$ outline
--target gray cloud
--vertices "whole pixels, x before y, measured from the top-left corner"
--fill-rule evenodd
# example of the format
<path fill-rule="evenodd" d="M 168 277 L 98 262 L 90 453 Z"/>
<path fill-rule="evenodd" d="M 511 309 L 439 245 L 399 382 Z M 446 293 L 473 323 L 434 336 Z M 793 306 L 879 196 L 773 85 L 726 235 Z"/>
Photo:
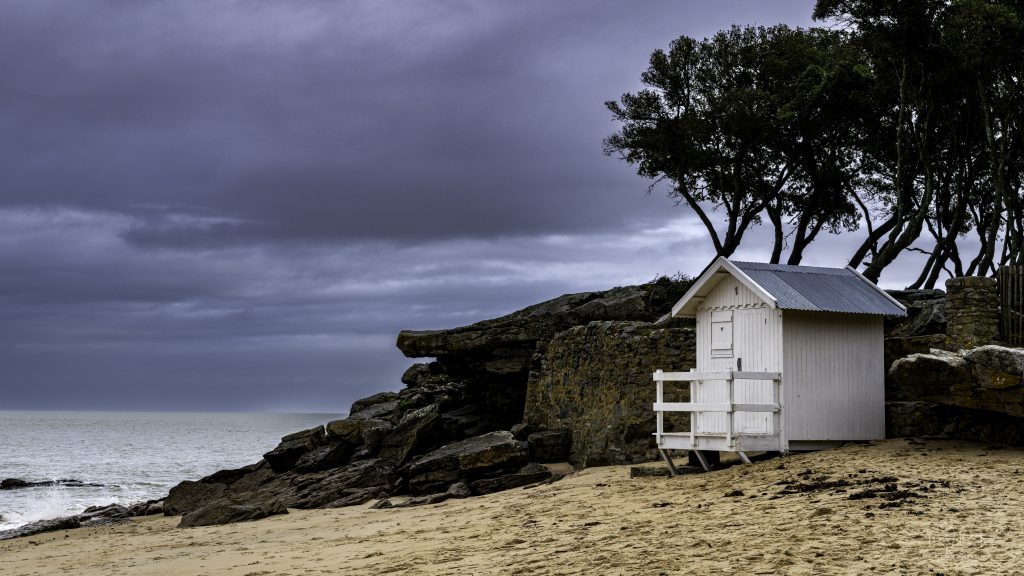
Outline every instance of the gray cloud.
<path fill-rule="evenodd" d="M 600 139 L 615 128 L 601 103 L 635 88 L 650 52 L 681 34 L 706 36 L 733 23 L 808 25 L 812 2 L 642 2 L 280 2 L 34 2 L 0 5 L 0 380 L 4 407 L 77 407 L 337 410 L 364 393 L 395 386 L 407 361 L 392 346 L 398 329 L 446 327 L 491 317 L 558 294 L 649 280 L 658 274 L 700 270 L 710 255 L 693 218 L 657 193 L 645 198 L 646 182 L 600 151 Z"/>

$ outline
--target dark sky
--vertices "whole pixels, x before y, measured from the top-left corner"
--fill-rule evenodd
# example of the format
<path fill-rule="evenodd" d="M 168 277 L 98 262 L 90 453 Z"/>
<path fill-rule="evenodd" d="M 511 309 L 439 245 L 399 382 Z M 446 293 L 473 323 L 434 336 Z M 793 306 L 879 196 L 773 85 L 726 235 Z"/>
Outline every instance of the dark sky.
<path fill-rule="evenodd" d="M 709 244 L 689 213 L 658 192 L 645 196 L 646 184 L 628 166 L 601 154 L 601 139 L 616 129 L 602 103 L 636 88 L 650 52 L 682 34 L 704 37 L 733 23 L 809 25 L 812 1 L 478 2 L 369 1 L 275 2 L 31 0 L 0 5 L 0 408 L 304 411 L 343 412 L 353 399 L 381 389 L 398 389 L 401 371 L 411 363 L 393 347 L 397 330 L 451 327 L 495 316 L 559 294 L 647 281 L 660 274 L 699 271 L 710 258 Z M 831 264 L 829 246 L 849 240 L 838 237 L 812 249 L 808 263 Z M 764 259 L 763 247 L 752 242 L 744 256 Z"/>

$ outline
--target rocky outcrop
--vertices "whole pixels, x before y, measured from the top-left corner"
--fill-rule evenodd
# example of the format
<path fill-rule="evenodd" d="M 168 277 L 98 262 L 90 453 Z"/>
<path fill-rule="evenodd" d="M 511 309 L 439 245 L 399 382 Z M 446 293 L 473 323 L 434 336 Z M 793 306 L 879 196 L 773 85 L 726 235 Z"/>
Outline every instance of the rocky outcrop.
<path fill-rule="evenodd" d="M 399 398 L 399 393 L 387 391 L 375 394 L 369 397 L 358 400 L 353 403 L 348 414 L 356 414 L 374 406 L 386 405 L 392 402 L 397 402 Z"/>
<path fill-rule="evenodd" d="M 94 506 L 87 508 L 80 514 L 71 516 L 45 520 L 30 523 L 11 530 L 0 531 L 0 540 L 8 539 L 56 531 L 74 529 L 81 527 L 97 527 L 127 521 L 133 514 L 129 508 L 118 504 L 111 504 L 104 506 Z"/>
<path fill-rule="evenodd" d="M 0 490 L 12 490 L 39 487 L 64 486 L 67 487 L 100 487 L 104 485 L 93 483 L 87 483 L 79 480 L 71 479 L 65 479 L 38 481 L 31 481 L 15 478 L 0 479 Z"/>
<path fill-rule="evenodd" d="M 55 531 L 79 528 L 81 524 L 77 516 L 70 516 L 30 523 L 11 530 L 0 531 L 0 540 L 8 539 Z"/>
<path fill-rule="evenodd" d="M 927 354 L 914 354 L 895 361 L 890 369 L 887 399 L 893 401 L 921 401 L 954 408 L 988 411 L 1014 417 L 1024 417 L 1024 388 L 1021 384 L 1024 373 L 1024 350 L 988 345 L 956 353 L 934 350 Z"/>
<path fill-rule="evenodd" d="M 527 462 L 528 457 L 524 445 L 509 432 L 501 431 L 487 434 L 447 445 L 427 454 L 413 462 L 409 470 L 409 486 L 413 493 L 424 494 L 445 489 L 452 484 L 519 469 Z"/>
<path fill-rule="evenodd" d="M 437 404 L 432 405 L 407 413 L 402 419 L 383 439 L 379 454 L 383 458 L 391 460 L 399 464 L 403 464 L 414 451 L 423 452 L 424 448 L 435 442 L 436 437 L 434 433 L 440 419 L 440 410 Z"/>
<path fill-rule="evenodd" d="M 323 425 L 311 429 L 290 434 L 282 438 L 278 446 L 264 455 L 264 459 L 268 462 L 273 471 L 279 473 L 285 472 L 294 467 L 300 458 L 307 453 L 319 447 L 325 439 L 325 431 Z"/>
<path fill-rule="evenodd" d="M 412 367 L 402 379 L 412 389 L 419 388 L 428 391 L 447 385 L 449 397 L 460 399 L 462 404 L 475 406 L 483 424 L 479 432 L 509 428 L 521 420 L 525 403 L 526 385 L 534 360 L 534 354 L 543 351 L 554 336 L 562 331 L 594 321 L 625 320 L 652 322 L 664 315 L 685 291 L 690 283 L 665 278 L 650 284 L 612 289 L 607 291 L 569 294 L 532 306 L 502 317 L 448 330 L 401 331 L 396 345 L 407 356 L 437 358 L 435 363 Z"/>
<path fill-rule="evenodd" d="M 189 481 L 183 481 L 171 489 L 164 500 L 164 512 L 167 516 L 184 514 L 200 507 L 206 503 L 221 498 L 226 490 L 225 484 L 219 482 Z"/>
<path fill-rule="evenodd" d="M 500 318 L 450 330 L 401 332 L 397 345 L 407 356 L 435 358 L 412 366 L 401 376 L 406 388 L 396 392 L 382 392 L 353 402 L 349 417 L 287 436 L 259 462 L 239 469 L 220 471 L 198 481 L 186 481 L 173 488 L 160 505 L 165 515 L 196 515 L 183 526 L 208 522 L 207 516 L 233 521 L 265 507 L 318 508 L 354 505 L 388 497 L 412 493 L 412 502 L 436 502 L 556 479 L 540 462 L 558 462 L 572 457 L 573 437 L 586 418 L 606 418 L 586 425 L 604 431 L 600 447 L 588 440 L 582 444 L 580 463 L 641 459 L 651 451 L 650 374 L 655 368 L 682 369 L 678 359 L 692 354 L 692 331 L 674 327 L 678 322 L 650 323 L 665 314 L 690 283 L 663 279 L 654 283 L 599 292 L 565 295 Z M 620 320 L 605 351 L 623 353 L 601 359 L 616 366 L 594 382 L 596 365 L 584 365 L 580 374 L 571 374 L 559 390 L 545 384 L 536 390 L 537 422 L 523 423 L 530 373 L 543 365 L 551 341 L 577 326 L 605 320 Z M 564 419 L 540 407 L 543 395 L 587 395 L 587 411 Z M 598 406 L 625 383 L 629 385 L 615 394 L 618 402 L 606 410 Z M 632 382 L 645 391 L 633 398 Z M 601 390 L 601 397 L 583 393 L 584 389 Z M 554 364 L 566 361 L 558 351 Z M 626 413 L 639 406 L 642 414 Z"/>
<path fill-rule="evenodd" d="M 686 328 L 663 328 L 646 322 L 596 322 L 567 330 L 555 336 L 538 362 L 529 382 L 525 419 L 527 423 L 539 428 L 571 430 L 572 440 L 569 461 L 577 466 L 616 464 L 644 461 L 657 457 L 652 437 L 655 423 L 652 374 L 655 370 L 682 371 L 695 366 L 695 339 L 693 330 Z M 687 415 L 680 414 L 666 422 L 669 428 L 688 429 Z"/>
<path fill-rule="evenodd" d="M 272 515 L 287 514 L 287 509 L 278 503 L 273 502 L 269 503 L 243 504 L 234 503 L 228 500 L 219 500 L 183 516 L 178 526 L 180 528 L 215 525 L 258 520 Z"/>
<path fill-rule="evenodd" d="M 469 483 L 469 488 L 473 494 L 481 495 L 539 483 L 553 478 L 553 474 L 545 467 L 536 463 L 530 463 L 514 473 L 476 480 Z"/>

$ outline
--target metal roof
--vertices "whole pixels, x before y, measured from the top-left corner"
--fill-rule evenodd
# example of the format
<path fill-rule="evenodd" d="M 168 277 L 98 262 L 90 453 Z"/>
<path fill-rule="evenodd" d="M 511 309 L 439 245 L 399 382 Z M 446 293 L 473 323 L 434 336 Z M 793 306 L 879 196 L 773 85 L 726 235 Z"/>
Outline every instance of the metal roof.
<path fill-rule="evenodd" d="M 844 269 L 732 261 L 720 256 L 709 265 L 683 298 L 673 308 L 673 315 L 691 316 L 695 314 L 696 306 L 714 290 L 721 278 L 727 275 L 733 275 L 773 308 L 810 311 L 898 316 L 906 316 L 906 310 L 901 304 L 850 267 Z"/>
<path fill-rule="evenodd" d="M 776 299 L 777 308 L 800 310 L 904 316 L 906 310 L 872 283 L 850 268 L 843 269 L 731 261 L 735 266 Z"/>

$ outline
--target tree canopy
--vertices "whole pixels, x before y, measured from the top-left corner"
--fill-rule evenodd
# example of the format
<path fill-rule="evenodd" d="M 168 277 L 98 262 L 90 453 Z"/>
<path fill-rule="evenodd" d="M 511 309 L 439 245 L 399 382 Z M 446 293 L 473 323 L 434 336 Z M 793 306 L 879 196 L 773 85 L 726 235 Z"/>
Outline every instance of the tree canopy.
<path fill-rule="evenodd" d="M 655 50 L 641 78 L 645 88 L 606 104 L 621 129 L 604 140 L 604 151 L 634 165 L 641 176 L 670 184 L 669 195 L 698 215 L 719 255 L 732 255 L 750 229 L 763 225 L 773 229 L 772 262 L 800 263 L 806 247 L 822 233 L 856 232 L 861 240 L 848 262 L 874 280 L 905 251 L 923 252 L 927 257 L 914 286 L 933 286 L 944 271 L 953 275 L 994 273 L 1000 264 L 1020 263 L 1024 236 L 1024 202 L 1021 195 L 1024 154 L 1020 115 L 1024 107 L 1024 1 L 956 0 L 819 0 L 813 16 L 839 24 L 826 28 L 735 26 L 702 41 L 682 36 L 664 50 Z"/>

